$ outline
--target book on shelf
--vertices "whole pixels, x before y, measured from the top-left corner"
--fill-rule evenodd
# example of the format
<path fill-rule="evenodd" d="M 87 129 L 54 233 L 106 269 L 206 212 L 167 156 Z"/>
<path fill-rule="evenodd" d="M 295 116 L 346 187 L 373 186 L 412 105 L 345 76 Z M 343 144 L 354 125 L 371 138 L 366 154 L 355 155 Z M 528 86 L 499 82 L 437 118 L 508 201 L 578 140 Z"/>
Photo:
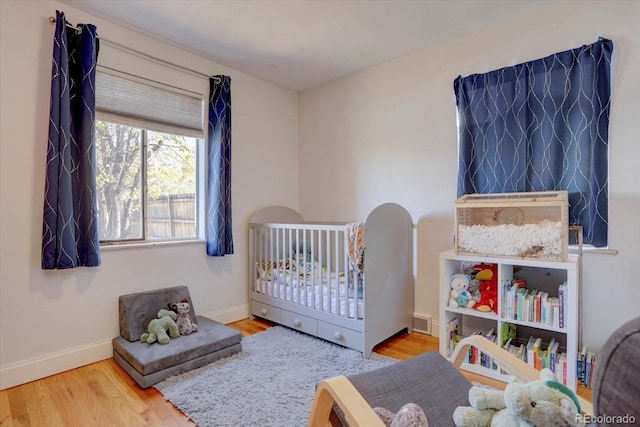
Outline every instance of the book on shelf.
<path fill-rule="evenodd" d="M 458 343 L 463 337 L 459 335 L 454 335 L 449 342 L 449 356 L 451 357 Z"/>
<path fill-rule="evenodd" d="M 568 286 L 566 281 L 559 286 L 558 290 L 559 308 L 559 312 L 558 327 L 563 328 L 565 327 L 565 321 L 564 317 L 568 307 Z"/>
<path fill-rule="evenodd" d="M 502 317 L 508 319 L 535 323 L 558 328 L 566 328 L 564 319 L 568 306 L 568 290 L 566 281 L 558 287 L 558 296 L 550 296 L 548 292 L 538 290 L 537 288 L 527 289 L 525 280 L 519 279 L 514 280 L 504 280 L 502 287 L 503 296 L 502 307 Z"/>
<path fill-rule="evenodd" d="M 584 379 L 586 371 L 586 362 L 587 346 L 583 345 L 581 352 L 578 354 L 577 365 L 577 378 L 580 382 L 584 383 Z"/>
<path fill-rule="evenodd" d="M 503 342 L 501 347 L 538 370 L 549 367 L 556 375 L 557 379 L 567 386 L 567 358 L 565 353 L 560 350 L 559 342 L 553 336 L 546 345 L 540 337 L 530 336 L 526 343 L 520 342 L 516 335 L 516 324 L 505 323 L 500 330 L 500 336 Z M 499 369 L 495 361 L 490 356 L 472 346 L 465 356 L 465 363 L 480 366 L 506 374 L 503 370 Z M 458 317 L 453 317 L 447 323 L 447 336 L 449 343 L 449 356 L 452 355 L 459 341 L 463 338 Z M 584 362 L 579 361 L 579 366 L 584 366 L 584 383 L 589 385 L 595 364 L 595 354 L 589 354 L 584 346 Z M 481 335 L 493 342 L 498 342 L 498 335 L 495 328 L 492 327 L 486 330 L 476 330 L 469 335 Z M 580 374 L 577 379 L 581 379 Z"/>
<path fill-rule="evenodd" d="M 548 348 L 549 366 L 549 368 L 553 370 L 555 373 L 557 358 L 558 354 L 559 342 L 555 341 L 555 339 L 552 339 L 552 343 L 551 341 Z"/>
<path fill-rule="evenodd" d="M 460 336 L 459 325 L 459 318 L 454 316 L 447 322 L 446 327 L 446 338 L 449 344 L 449 356 L 452 356 L 455 346 L 460 339 L 455 340 L 453 339 Z"/>
<path fill-rule="evenodd" d="M 589 387 L 591 380 L 591 372 L 593 364 L 594 358 L 595 357 L 593 352 L 588 352 L 586 358 L 586 367 L 585 378 L 583 382 L 584 387 Z"/>
<path fill-rule="evenodd" d="M 500 335 L 501 339 L 501 346 L 504 346 L 506 341 L 510 339 L 515 339 L 516 337 L 516 325 L 512 323 L 506 322 L 504 322 L 501 327 Z"/>
<path fill-rule="evenodd" d="M 558 354 L 555 370 L 556 379 L 563 384 L 567 385 L 568 377 L 567 373 L 568 369 L 568 365 L 566 355 L 565 353 Z"/>
<path fill-rule="evenodd" d="M 582 349 L 578 355 L 577 360 L 577 379 L 584 387 L 591 388 L 597 359 L 597 353 L 588 350 L 586 345 L 583 345 Z"/>

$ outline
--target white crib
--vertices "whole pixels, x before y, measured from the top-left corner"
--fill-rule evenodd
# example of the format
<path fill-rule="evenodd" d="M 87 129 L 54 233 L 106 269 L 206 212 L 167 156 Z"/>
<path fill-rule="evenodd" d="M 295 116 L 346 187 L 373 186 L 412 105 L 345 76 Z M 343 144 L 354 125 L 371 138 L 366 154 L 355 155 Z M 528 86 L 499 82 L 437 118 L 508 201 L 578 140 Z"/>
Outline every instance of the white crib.
<path fill-rule="evenodd" d="M 414 302 L 413 257 L 413 229 L 411 216 L 401 205 L 388 203 L 375 208 L 363 223 L 306 223 L 296 211 L 283 207 L 264 208 L 251 217 L 249 229 L 249 298 L 251 314 L 362 352 L 364 357 L 369 357 L 374 346 L 402 330 L 412 331 Z M 364 229 L 364 245 L 358 245 L 356 231 Z"/>

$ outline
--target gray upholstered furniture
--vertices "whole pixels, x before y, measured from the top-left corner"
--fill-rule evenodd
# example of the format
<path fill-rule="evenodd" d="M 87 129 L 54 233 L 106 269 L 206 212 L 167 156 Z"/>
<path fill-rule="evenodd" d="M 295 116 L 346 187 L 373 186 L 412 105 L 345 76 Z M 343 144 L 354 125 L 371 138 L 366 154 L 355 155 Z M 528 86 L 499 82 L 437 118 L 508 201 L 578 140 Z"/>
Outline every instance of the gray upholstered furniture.
<path fill-rule="evenodd" d="M 187 286 L 178 286 L 151 291 L 124 295 L 119 297 L 120 336 L 113 339 L 113 358 L 142 388 L 147 388 L 171 376 L 197 368 L 240 352 L 242 336 L 239 331 L 202 316 L 196 314 Z M 140 335 L 146 331 L 149 322 L 156 317 L 159 310 L 163 308 L 168 309 L 169 302 L 176 302 L 187 299 L 191 306 L 191 317 L 198 325 L 198 331 L 190 334 L 173 339 L 167 344 L 163 345 L 157 343 L 149 344 L 140 342 Z"/>
<path fill-rule="evenodd" d="M 602 350 L 598 355 L 593 383 L 593 413 L 597 415 L 627 415 L 635 417 L 635 424 L 640 425 L 640 316 L 619 327 L 608 340 Z"/>
<path fill-rule="evenodd" d="M 468 405 L 468 391 L 471 385 L 457 370 L 470 346 L 478 347 L 482 351 L 490 354 L 497 363 L 519 381 L 531 381 L 539 378 L 539 372 L 493 343 L 480 336 L 472 336 L 460 341 L 450 363 L 436 352 L 429 352 L 415 358 L 373 371 L 349 377 L 336 377 L 321 382 L 318 386 L 310 418 L 309 427 L 325 426 L 330 418 L 333 426 L 342 425 L 368 427 L 383 427 L 384 425 L 371 408 L 378 406 L 396 412 L 406 403 L 415 402 L 425 410 L 430 427 L 453 426 L 452 414 L 457 405 Z M 627 425 L 640 422 L 640 316 L 619 327 L 607 341 L 598 357 L 593 384 L 593 405 L 579 397 L 584 414 L 583 421 L 596 423 L 600 425 Z"/>
<path fill-rule="evenodd" d="M 428 420 L 431 427 L 441 425 L 451 425 L 452 421 L 451 415 L 457 406 L 468 405 L 467 395 L 472 384 L 448 361 L 437 352 L 430 351 L 411 359 L 378 369 L 374 375 L 367 373 L 357 374 L 347 378 L 371 407 L 380 407 L 389 409 L 395 413 L 406 403 L 417 403 L 428 415 Z M 344 414 L 337 406 L 330 417 L 333 426 L 349 425 L 346 421 Z M 447 392 L 431 393 L 426 390 L 442 390 Z M 410 402 L 405 399 L 408 393 L 414 397 Z M 397 388 L 403 391 L 396 392 Z"/>

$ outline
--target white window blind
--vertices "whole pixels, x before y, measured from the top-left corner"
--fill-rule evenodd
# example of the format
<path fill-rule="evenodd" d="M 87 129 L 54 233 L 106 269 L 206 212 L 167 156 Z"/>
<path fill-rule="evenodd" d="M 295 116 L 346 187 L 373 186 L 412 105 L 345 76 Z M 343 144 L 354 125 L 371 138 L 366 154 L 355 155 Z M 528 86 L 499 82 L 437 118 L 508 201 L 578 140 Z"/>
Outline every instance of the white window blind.
<path fill-rule="evenodd" d="M 160 84 L 154 85 L 97 70 L 96 77 L 96 108 L 98 117 L 102 120 L 111 121 L 156 131 L 199 138 L 203 138 L 203 102 L 202 98 L 167 88 L 162 88 Z"/>

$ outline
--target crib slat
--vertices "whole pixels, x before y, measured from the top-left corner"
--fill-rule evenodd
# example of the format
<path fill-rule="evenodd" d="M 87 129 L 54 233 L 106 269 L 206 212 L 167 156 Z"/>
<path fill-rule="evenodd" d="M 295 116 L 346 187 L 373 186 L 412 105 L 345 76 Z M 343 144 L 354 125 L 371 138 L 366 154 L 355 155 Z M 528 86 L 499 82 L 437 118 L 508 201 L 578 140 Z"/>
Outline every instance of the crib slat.
<path fill-rule="evenodd" d="M 251 268 L 255 268 L 257 280 L 251 286 L 253 291 L 259 291 L 288 301 L 343 317 L 358 319 L 358 275 L 352 269 L 348 252 L 349 247 L 348 234 L 344 225 L 275 224 L 252 224 L 253 240 Z M 257 274 L 263 270 L 265 275 Z M 256 268 L 262 265 L 264 270 Z"/>
<path fill-rule="evenodd" d="M 306 233 L 303 230 L 301 234 L 302 236 L 302 243 L 303 241 L 302 250 L 303 262 L 302 267 L 302 271 L 303 275 L 302 280 L 298 282 L 297 290 L 298 294 L 298 303 L 301 304 L 300 295 L 300 283 L 302 282 L 306 288 L 308 278 L 306 272 L 306 267 L 304 264 L 304 257 L 306 257 L 307 247 Z M 298 262 L 300 262 L 300 254 L 298 254 Z M 300 273 L 300 266 L 297 267 Z"/>
<path fill-rule="evenodd" d="M 342 233 L 341 231 L 334 231 L 335 259 L 336 270 L 335 277 L 337 287 L 337 291 L 334 295 L 335 304 L 336 308 L 335 313 L 343 317 L 345 314 L 341 306 L 340 285 L 340 277 L 341 265 L 340 261 L 341 245 L 340 245 Z"/>
<path fill-rule="evenodd" d="M 324 311 L 324 300 L 326 291 L 322 285 L 325 276 L 325 272 L 323 266 L 327 266 L 325 256 L 326 248 L 325 241 L 327 232 L 324 230 L 318 230 L 318 243 L 317 260 L 320 270 L 316 282 L 318 283 L 317 292 L 314 286 L 314 295 L 316 295 L 317 302 L 316 302 L 314 307 L 319 310 Z"/>

